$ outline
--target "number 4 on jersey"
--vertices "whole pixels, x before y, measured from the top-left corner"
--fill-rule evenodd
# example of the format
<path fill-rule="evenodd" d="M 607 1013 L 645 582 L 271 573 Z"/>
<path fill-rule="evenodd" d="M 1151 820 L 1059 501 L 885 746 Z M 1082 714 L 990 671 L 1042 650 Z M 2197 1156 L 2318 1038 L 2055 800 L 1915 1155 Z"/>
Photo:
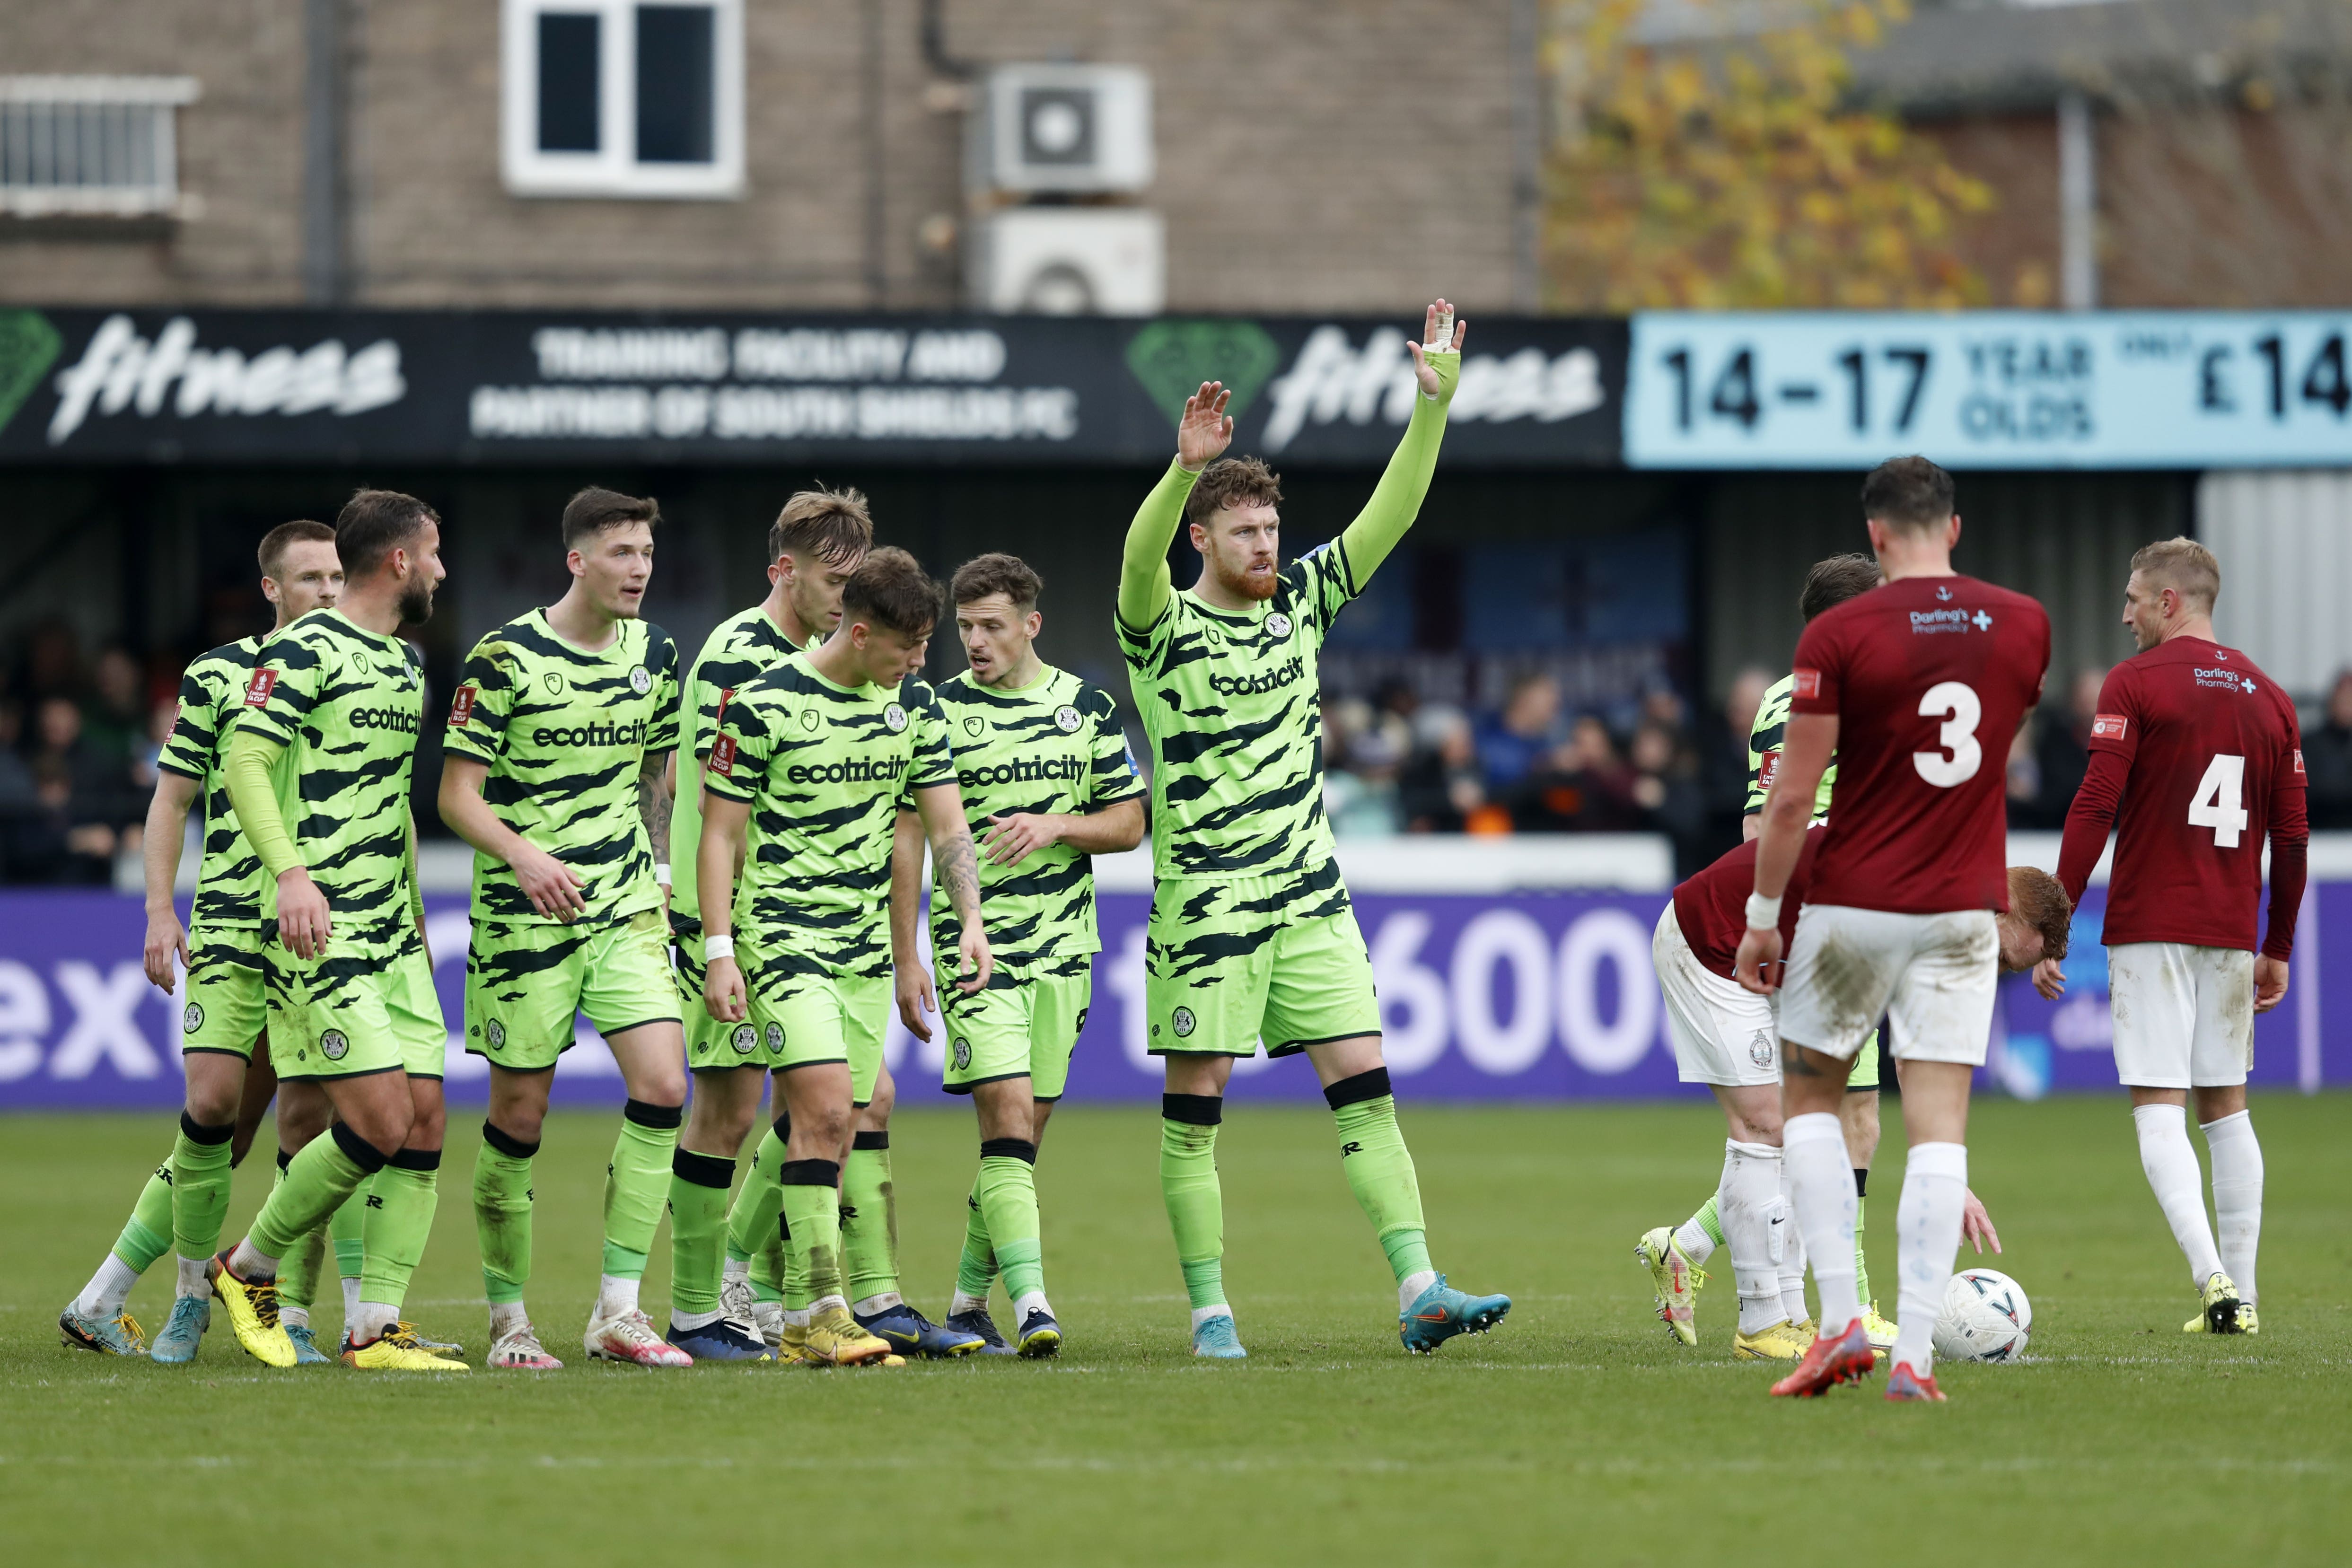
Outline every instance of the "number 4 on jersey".
<path fill-rule="evenodd" d="M 2217 848 L 2239 847 L 2242 832 L 2251 819 L 2242 805 L 2244 758 L 2242 755 L 2215 754 L 2200 781 L 2186 815 L 2189 825 L 2213 829 Z"/>

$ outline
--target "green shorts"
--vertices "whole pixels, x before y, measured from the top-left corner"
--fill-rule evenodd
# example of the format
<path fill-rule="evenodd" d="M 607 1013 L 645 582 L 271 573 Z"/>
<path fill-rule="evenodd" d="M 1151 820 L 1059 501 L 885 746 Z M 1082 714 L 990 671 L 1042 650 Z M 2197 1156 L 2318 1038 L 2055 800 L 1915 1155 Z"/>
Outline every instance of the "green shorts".
<path fill-rule="evenodd" d="M 1880 1031 L 1874 1029 L 1868 1033 L 1856 1055 L 1847 1085 L 1848 1092 L 1877 1092 L 1880 1080 Z"/>
<path fill-rule="evenodd" d="M 987 988 L 969 997 L 955 986 L 957 966 L 952 957 L 937 965 L 936 983 L 945 1044 L 942 1087 L 950 1093 L 968 1094 L 979 1084 L 1027 1076 L 1031 1081 L 1034 1100 L 1056 1102 L 1065 1092 L 1075 1044 L 1086 1023 L 1091 995 L 1091 955 L 1075 960 L 1047 960 L 1051 972 L 1038 972 L 1017 964 L 999 964 Z"/>
<path fill-rule="evenodd" d="M 189 965 L 183 985 L 183 1053 L 228 1053 L 248 1062 L 267 1023 L 267 967 L 257 925 L 241 931 L 195 925 L 188 931 Z"/>
<path fill-rule="evenodd" d="M 1309 1046 L 1382 1031 L 1367 948 L 1334 866 L 1305 876 L 1160 883 L 1156 891 L 1148 931 L 1146 993 L 1150 1054 L 1255 1055 L 1262 1039 L 1270 1057 L 1297 1053 Z"/>
<path fill-rule="evenodd" d="M 444 1073 L 447 1033 L 423 942 L 412 940 L 404 948 L 368 953 L 331 949 L 327 956 L 305 962 L 274 940 L 265 949 L 272 1064 L 280 1079 L 335 1079 L 404 1070 L 410 1077 L 439 1080 Z"/>
<path fill-rule="evenodd" d="M 789 951 L 789 942 L 770 946 L 749 934 L 738 932 L 736 959 L 745 977 L 749 1018 L 732 1025 L 714 1022 L 714 1032 L 699 1040 L 689 1035 L 688 1065 L 694 1071 L 746 1066 L 777 1071 L 832 1062 L 846 1062 L 851 1070 L 855 1104 L 869 1103 L 881 1069 L 884 1039 L 895 998 L 891 976 L 842 975 L 820 968 Z"/>
<path fill-rule="evenodd" d="M 738 1067 L 765 1067 L 765 1062 L 739 1056 L 735 1049 L 734 1027 L 710 1017 L 703 992 L 705 976 L 700 923 L 696 917 L 672 910 L 670 921 L 676 961 L 674 976 L 689 1069 L 696 1071 L 722 1071 Z"/>
<path fill-rule="evenodd" d="M 648 908 L 623 920 L 587 926 L 549 923 L 476 924 L 469 945 L 465 998 L 466 1051 L 511 1071 L 552 1070 L 559 1055 L 575 1043 L 575 1015 L 582 1013 L 607 1038 L 646 1024 L 679 1021 L 678 997 L 669 967 L 661 914 Z"/>

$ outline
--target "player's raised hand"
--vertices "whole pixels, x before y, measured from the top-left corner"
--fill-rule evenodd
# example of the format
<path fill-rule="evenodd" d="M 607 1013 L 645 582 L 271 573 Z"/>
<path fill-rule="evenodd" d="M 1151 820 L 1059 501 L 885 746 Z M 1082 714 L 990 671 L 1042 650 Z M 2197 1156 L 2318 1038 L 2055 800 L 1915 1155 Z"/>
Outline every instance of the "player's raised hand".
<path fill-rule="evenodd" d="M 309 961 L 324 954 L 331 936 L 331 920 L 327 900 L 303 866 L 293 866 L 278 877 L 278 925 L 280 940 L 298 956 Z"/>
<path fill-rule="evenodd" d="M 1450 378 L 1441 375 L 1439 369 L 1428 361 L 1423 346 L 1439 329 L 1441 312 L 1451 317 L 1452 306 L 1441 298 L 1428 308 L 1421 340 L 1407 344 L 1422 393 L 1433 400 L 1450 399 Z M 1449 350 L 1459 353 L 1466 338 L 1466 321 L 1455 320 L 1451 335 Z"/>
<path fill-rule="evenodd" d="M 2253 977 L 2255 988 L 2254 1011 L 2259 1014 L 2274 1009 L 2285 997 L 2289 983 L 2289 962 L 2257 954 L 2253 966 Z"/>
<path fill-rule="evenodd" d="M 552 855 L 526 843 L 509 861 L 518 883 L 536 911 L 569 925 L 587 907 L 581 892 L 585 882 L 572 868 Z"/>
<path fill-rule="evenodd" d="M 728 1023 L 741 1022 L 747 1015 L 746 988 L 740 967 L 732 956 L 710 959 L 706 965 L 704 998 L 707 1011 L 716 1020 Z"/>
<path fill-rule="evenodd" d="M 1977 1252 L 1980 1257 L 1989 1242 L 1994 1254 L 1999 1255 L 2002 1249 L 1997 1232 L 1984 1206 L 1971 1189 L 1965 1192 L 1963 1214 L 1963 1239 L 1973 1244 Z"/>
<path fill-rule="evenodd" d="M 1203 382 L 1197 392 L 1187 399 L 1178 429 L 1180 465 L 1190 470 L 1199 470 L 1223 454 L 1232 440 L 1235 422 L 1225 413 L 1233 393 L 1219 382 Z"/>
<path fill-rule="evenodd" d="M 174 910 L 167 909 L 149 916 L 143 953 L 143 971 L 152 985 L 169 996 L 175 986 L 174 957 L 180 968 L 188 967 L 189 953 L 186 935 Z"/>
<path fill-rule="evenodd" d="M 924 1015 L 938 1012 L 932 980 L 924 968 L 918 965 L 894 970 L 894 984 L 897 1003 L 902 1021 L 917 1040 L 928 1043 L 932 1040 L 931 1030 Z"/>
<path fill-rule="evenodd" d="M 986 988 L 993 974 L 993 959 L 984 930 L 973 920 L 963 925 L 958 946 L 959 958 L 958 988 L 966 995 L 973 995 Z"/>
<path fill-rule="evenodd" d="M 2038 993 L 2046 1000 L 2056 1001 L 2063 997 L 2065 988 L 2063 965 L 2060 960 L 2045 958 L 2035 965 L 2032 972 L 2032 983 Z"/>
<path fill-rule="evenodd" d="M 1756 994 L 1768 995 L 1779 988 L 1778 975 L 1782 956 L 1782 940 L 1778 928 L 1759 929 L 1750 927 L 1744 933 L 1734 961 L 1736 978 L 1742 987 Z"/>

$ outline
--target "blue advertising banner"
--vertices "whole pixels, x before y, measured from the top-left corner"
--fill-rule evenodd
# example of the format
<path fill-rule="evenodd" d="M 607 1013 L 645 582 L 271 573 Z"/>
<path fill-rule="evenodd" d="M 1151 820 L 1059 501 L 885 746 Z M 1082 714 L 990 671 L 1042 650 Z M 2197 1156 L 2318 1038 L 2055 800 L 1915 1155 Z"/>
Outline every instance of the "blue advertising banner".
<path fill-rule="evenodd" d="M 1950 468 L 2340 466 L 2352 462 L 2352 368 L 2346 358 L 2352 312 L 1967 312 L 1962 314 L 1653 312 L 1633 317 L 1624 411 L 1624 463 L 1635 468 L 1866 468 L 1890 456 L 1916 451 Z"/>
<path fill-rule="evenodd" d="M 1677 1084 L 1649 952 L 1663 894 L 1574 895 L 1364 895 L 1356 904 L 1378 976 L 1390 1067 L 1407 1097 L 1457 1102 L 1651 1097 L 1704 1092 Z M 151 987 L 141 970 L 143 915 L 139 900 L 103 892 L 0 892 L 0 1109 L 158 1109 L 181 1103 L 177 1001 Z M 2033 1098 L 2048 1092 L 2114 1088 L 2104 955 L 2096 941 L 2103 891 L 2095 888 L 2079 914 L 2066 999 L 2046 1004 L 2017 976 L 2005 982 L 1982 1088 Z M 2309 1089 L 2352 1079 L 2352 995 L 2337 995 L 2328 978 L 2352 971 L 2352 882 L 2315 886 L 2306 905 L 2289 1000 L 2256 1022 L 2256 1083 Z M 1095 1004 L 1073 1068 L 1071 1101 L 1147 1100 L 1160 1093 L 1160 1071 L 1146 1054 L 1142 957 L 1147 897 L 1109 892 L 1100 897 L 1105 950 L 1097 966 Z M 481 1103 L 487 1069 L 458 1048 L 467 918 L 462 897 L 428 899 L 428 927 L 445 1012 L 453 1029 L 447 1079 L 453 1101 Z M 555 1077 L 559 1103 L 617 1105 L 623 1086 L 610 1055 L 585 1023 Z M 938 1082 L 942 1041 L 919 1042 L 894 1021 L 886 1050 L 904 1104 L 944 1103 Z M 1230 1089 L 1235 1099 L 1318 1101 L 1315 1079 L 1305 1062 L 1243 1061 Z"/>

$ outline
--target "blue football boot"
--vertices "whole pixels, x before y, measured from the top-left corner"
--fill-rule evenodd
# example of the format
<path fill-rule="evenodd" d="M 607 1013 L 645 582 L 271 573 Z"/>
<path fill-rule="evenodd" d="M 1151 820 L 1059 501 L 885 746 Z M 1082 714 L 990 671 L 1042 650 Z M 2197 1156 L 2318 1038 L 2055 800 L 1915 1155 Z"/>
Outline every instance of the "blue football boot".
<path fill-rule="evenodd" d="M 1234 1318 L 1228 1313 L 1219 1313 L 1195 1325 L 1192 1332 L 1192 1352 L 1195 1356 L 1214 1359 L 1246 1359 L 1247 1352 L 1239 1342 Z"/>
<path fill-rule="evenodd" d="M 1513 1305 L 1507 1295 L 1472 1296 L 1451 1287 L 1441 1273 L 1400 1316 L 1401 1340 L 1406 1349 L 1414 1354 L 1432 1354 L 1448 1339 L 1463 1333 L 1485 1333 L 1499 1323 Z"/>
<path fill-rule="evenodd" d="M 154 1338 L 150 1354 L 154 1361 L 167 1364 L 185 1364 L 195 1360 L 202 1337 L 209 1327 L 211 1301 L 205 1297 L 182 1296 L 175 1299 L 168 1321 Z"/>
<path fill-rule="evenodd" d="M 871 1316 L 854 1314 L 858 1326 L 887 1343 L 896 1354 L 938 1359 L 961 1357 L 982 1350 L 984 1341 L 978 1334 L 940 1326 L 932 1322 L 904 1301 Z"/>

